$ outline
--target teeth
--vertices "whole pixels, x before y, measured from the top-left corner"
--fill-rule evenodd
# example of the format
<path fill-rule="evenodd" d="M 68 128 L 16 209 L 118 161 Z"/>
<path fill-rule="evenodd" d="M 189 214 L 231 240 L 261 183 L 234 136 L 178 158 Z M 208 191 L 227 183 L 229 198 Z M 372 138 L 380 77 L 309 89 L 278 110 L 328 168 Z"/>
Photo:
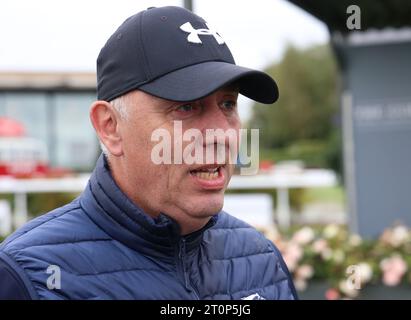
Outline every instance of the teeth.
<path fill-rule="evenodd" d="M 207 180 L 211 180 L 214 179 L 218 177 L 218 171 L 216 170 L 217 171 L 206 172 L 200 171 L 192 173 L 201 179 Z"/>

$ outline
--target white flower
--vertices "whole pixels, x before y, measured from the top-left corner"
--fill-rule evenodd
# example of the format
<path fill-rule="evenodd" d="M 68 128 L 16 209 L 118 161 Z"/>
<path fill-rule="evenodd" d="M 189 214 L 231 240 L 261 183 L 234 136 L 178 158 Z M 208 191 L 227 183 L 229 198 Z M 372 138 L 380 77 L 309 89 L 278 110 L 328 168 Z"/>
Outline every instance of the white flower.
<path fill-rule="evenodd" d="M 338 249 L 334 251 L 332 255 L 332 259 L 337 263 L 342 263 L 345 258 L 345 253 L 340 249 Z"/>
<path fill-rule="evenodd" d="M 395 247 L 397 247 L 401 245 L 407 241 L 409 237 L 408 228 L 402 225 L 400 225 L 393 228 L 391 235 L 391 239 L 390 240 L 391 244 Z"/>
<path fill-rule="evenodd" d="M 329 248 L 324 249 L 321 253 L 321 257 L 325 260 L 330 260 L 332 258 L 333 254 L 332 250 Z"/>
<path fill-rule="evenodd" d="M 362 243 L 362 239 L 359 235 L 355 234 L 351 234 L 353 235 L 350 235 L 348 241 L 349 245 L 353 246 L 357 246 L 361 244 Z"/>
<path fill-rule="evenodd" d="M 303 251 L 301 247 L 297 244 L 293 243 L 289 243 L 286 248 L 285 252 L 283 254 L 283 260 L 284 258 L 286 264 L 290 271 L 294 271 L 296 267 L 298 262 L 301 258 L 303 255 Z"/>
<path fill-rule="evenodd" d="M 361 281 L 361 283 L 365 283 L 369 282 L 372 278 L 373 272 L 371 266 L 367 263 L 364 262 L 357 265 L 359 274 Z"/>
<path fill-rule="evenodd" d="M 294 241 L 302 245 L 306 244 L 310 242 L 314 239 L 315 235 L 315 234 L 312 228 L 308 227 L 303 227 L 303 228 L 297 231 L 294 235 L 292 239 L 292 241 Z"/>
<path fill-rule="evenodd" d="M 326 226 L 323 231 L 324 236 L 329 239 L 332 238 L 333 238 L 338 234 L 339 230 L 338 226 L 335 224 L 331 224 L 327 226 Z"/>
<path fill-rule="evenodd" d="M 354 284 L 351 283 L 349 279 L 344 280 L 340 281 L 339 285 L 339 289 L 347 296 L 351 298 L 358 296 L 359 292 L 360 291 L 355 288 Z"/>
<path fill-rule="evenodd" d="M 315 253 L 317 253 L 317 254 L 322 252 L 328 248 L 328 244 L 326 240 L 322 239 L 318 239 L 312 244 L 312 248 Z"/>
<path fill-rule="evenodd" d="M 304 279 L 304 280 L 308 279 L 312 277 L 314 273 L 313 267 L 312 266 L 307 264 L 304 264 L 297 268 L 297 269 L 295 273 L 295 276 L 300 279 Z"/>
<path fill-rule="evenodd" d="M 298 278 L 293 281 L 294 283 L 295 288 L 299 291 L 302 291 L 306 290 L 307 286 L 307 282 L 303 279 L 298 279 Z"/>

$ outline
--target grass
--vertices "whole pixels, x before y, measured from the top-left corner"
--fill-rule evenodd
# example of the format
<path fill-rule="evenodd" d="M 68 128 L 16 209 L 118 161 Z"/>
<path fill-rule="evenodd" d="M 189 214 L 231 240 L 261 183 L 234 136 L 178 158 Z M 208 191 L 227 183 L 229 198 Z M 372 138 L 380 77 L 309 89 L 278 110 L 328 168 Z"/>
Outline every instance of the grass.
<path fill-rule="evenodd" d="M 324 142 L 312 141 L 302 141 L 294 144 L 284 148 L 276 148 L 272 149 L 260 148 L 260 160 L 271 160 L 275 163 L 286 160 L 302 160 L 307 167 L 326 168 L 327 164 L 324 154 L 326 151 L 326 146 L 327 146 Z"/>
<path fill-rule="evenodd" d="M 303 203 L 326 202 L 345 203 L 345 191 L 342 186 L 334 186 L 336 187 L 319 188 L 315 188 L 305 189 L 303 197 Z"/>

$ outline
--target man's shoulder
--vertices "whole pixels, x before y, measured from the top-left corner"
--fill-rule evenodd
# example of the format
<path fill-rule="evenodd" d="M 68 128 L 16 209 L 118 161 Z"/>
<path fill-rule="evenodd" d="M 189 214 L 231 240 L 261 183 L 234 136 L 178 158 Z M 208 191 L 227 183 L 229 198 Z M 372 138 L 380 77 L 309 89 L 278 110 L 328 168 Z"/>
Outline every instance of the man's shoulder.
<path fill-rule="evenodd" d="M 220 230 L 229 232 L 234 233 L 241 233 L 247 236 L 256 237 L 266 239 L 264 235 L 254 227 L 246 222 L 224 211 L 221 211 L 218 216 L 217 222 L 211 230 L 213 231 Z"/>
<path fill-rule="evenodd" d="M 280 252 L 275 245 L 260 232 L 250 225 L 243 221 L 225 212 L 221 212 L 215 225 L 207 231 L 204 235 L 207 246 L 203 263 L 207 263 L 209 266 L 215 264 L 219 267 L 223 264 L 234 266 L 236 270 L 232 269 L 235 274 L 239 275 L 244 268 L 250 268 L 254 270 L 267 270 L 263 272 L 253 273 L 253 281 L 260 284 L 263 289 L 268 291 L 262 296 L 270 296 L 272 286 L 276 286 L 281 294 L 278 298 L 283 299 L 298 298 L 289 272 Z"/>
<path fill-rule="evenodd" d="M 24 283 L 23 279 L 13 267 L 10 263 L 6 262 L 7 257 L 0 253 L 0 284 L 1 282 L 0 291 L 0 300 L 30 300 L 34 297 L 30 293 L 28 286 Z"/>
<path fill-rule="evenodd" d="M 43 252 L 47 247 L 47 243 L 52 243 L 58 241 L 58 237 L 66 237 L 69 232 L 68 225 L 65 221 L 76 220 L 70 217 L 71 213 L 75 213 L 79 214 L 80 209 L 77 200 L 40 216 L 28 222 L 9 236 L 0 246 L 0 282 L 4 284 L 3 290 L 0 290 L 0 299 L 36 299 L 37 297 L 32 283 L 26 272 L 26 265 L 35 264 L 38 266 L 42 260 L 46 260 L 46 256 Z"/>
<path fill-rule="evenodd" d="M 62 272 L 77 272 L 79 268 L 90 263 L 85 252 L 93 252 L 92 244 L 99 240 L 106 242 L 113 240 L 93 222 L 82 208 L 78 199 L 70 203 L 47 213 L 30 221 L 12 234 L 0 246 L 0 260 L 3 266 L 0 270 L 0 281 L 8 281 L 16 296 L 21 297 L 21 292 L 29 291 L 32 298 L 37 298 L 37 290 L 43 290 L 49 275 L 49 266 L 56 266 L 61 267 Z M 5 295 L 12 298 L 14 295 Z M 52 293 L 48 290 L 48 294 Z"/>
<path fill-rule="evenodd" d="M 70 203 L 42 215 L 30 221 L 17 230 L 2 242 L 0 250 L 10 254 L 24 250 L 26 252 L 32 248 L 56 244 L 60 244 L 78 241 L 82 239 L 91 238 L 95 237 L 97 232 L 101 238 L 102 231 L 95 226 L 81 207 L 77 198 Z"/>
<path fill-rule="evenodd" d="M 207 236 L 218 242 L 224 243 L 227 246 L 231 246 L 235 248 L 245 255 L 251 255 L 275 251 L 271 242 L 259 231 L 249 224 L 235 217 L 224 211 L 220 211 L 217 222 L 214 227 L 208 230 Z"/>

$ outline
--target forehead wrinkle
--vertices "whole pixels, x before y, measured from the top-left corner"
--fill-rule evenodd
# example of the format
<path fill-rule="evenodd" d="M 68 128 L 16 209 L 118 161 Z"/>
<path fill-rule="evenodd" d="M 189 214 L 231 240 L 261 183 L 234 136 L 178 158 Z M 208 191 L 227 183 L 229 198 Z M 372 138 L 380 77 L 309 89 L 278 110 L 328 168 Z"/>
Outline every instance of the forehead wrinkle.
<path fill-rule="evenodd" d="M 144 92 L 140 90 L 135 90 L 127 94 L 127 102 L 132 105 L 138 108 L 143 108 L 139 110 L 144 110 L 150 112 L 160 112 L 162 111 L 173 102 L 168 100 L 157 97 Z"/>

